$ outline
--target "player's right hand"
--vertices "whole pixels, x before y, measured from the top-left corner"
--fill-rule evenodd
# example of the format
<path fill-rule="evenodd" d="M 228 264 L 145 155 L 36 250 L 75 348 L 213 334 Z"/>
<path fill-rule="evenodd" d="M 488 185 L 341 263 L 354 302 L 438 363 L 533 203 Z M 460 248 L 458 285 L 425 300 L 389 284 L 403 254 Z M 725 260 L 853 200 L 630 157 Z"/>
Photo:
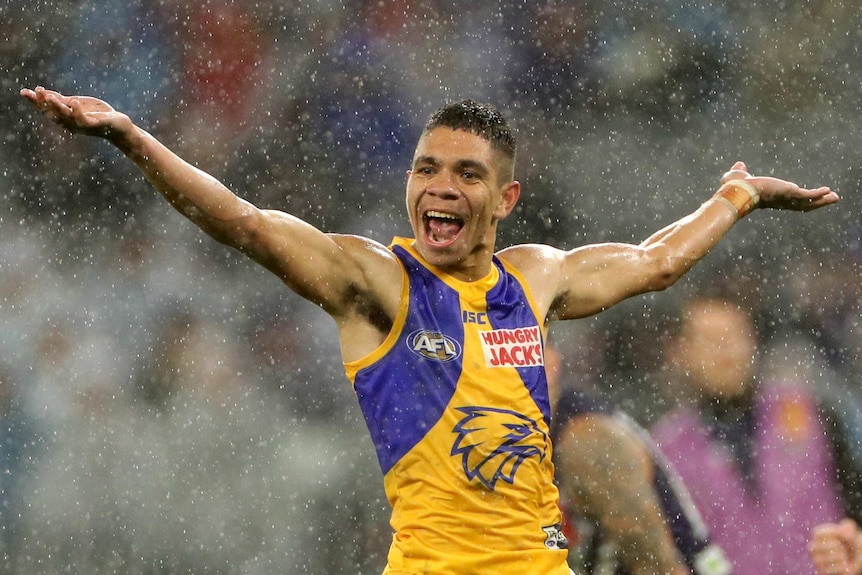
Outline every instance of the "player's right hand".
<path fill-rule="evenodd" d="M 109 138 L 128 130 L 132 127 L 132 123 L 128 116 L 117 111 L 105 102 L 94 97 L 82 96 L 66 96 L 58 92 L 40 87 L 33 89 L 22 89 L 19 94 L 32 103 L 34 107 L 50 119 L 73 133 L 80 133 L 95 136 Z"/>

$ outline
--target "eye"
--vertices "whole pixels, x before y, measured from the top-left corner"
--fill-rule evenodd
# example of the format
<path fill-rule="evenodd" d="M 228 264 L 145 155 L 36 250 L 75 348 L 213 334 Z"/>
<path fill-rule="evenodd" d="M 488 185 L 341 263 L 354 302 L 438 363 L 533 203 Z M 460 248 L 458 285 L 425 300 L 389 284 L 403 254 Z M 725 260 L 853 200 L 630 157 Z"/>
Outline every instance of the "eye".
<path fill-rule="evenodd" d="M 479 176 L 477 173 L 470 171 L 466 171 L 462 173 L 462 177 L 466 180 L 474 180 L 479 178 Z"/>

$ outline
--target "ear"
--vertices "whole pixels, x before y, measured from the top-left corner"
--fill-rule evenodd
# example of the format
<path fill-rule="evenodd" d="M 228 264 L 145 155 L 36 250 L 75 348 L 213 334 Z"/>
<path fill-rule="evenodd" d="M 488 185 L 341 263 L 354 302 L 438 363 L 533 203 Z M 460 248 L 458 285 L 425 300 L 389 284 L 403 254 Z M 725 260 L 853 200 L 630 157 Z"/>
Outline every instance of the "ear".
<path fill-rule="evenodd" d="M 493 213 L 494 218 L 498 220 L 503 219 L 509 215 L 517 204 L 520 194 L 520 183 L 517 181 L 512 181 L 502 186 L 501 191 L 500 201 L 495 209 Z"/>

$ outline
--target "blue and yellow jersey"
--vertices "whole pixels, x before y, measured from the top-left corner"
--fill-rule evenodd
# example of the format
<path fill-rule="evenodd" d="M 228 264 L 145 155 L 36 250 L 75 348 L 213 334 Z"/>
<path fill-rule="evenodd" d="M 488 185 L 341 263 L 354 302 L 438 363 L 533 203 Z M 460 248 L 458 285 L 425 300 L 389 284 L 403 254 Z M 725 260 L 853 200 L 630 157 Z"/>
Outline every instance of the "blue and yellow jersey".
<path fill-rule="evenodd" d="M 567 574 L 565 540 L 562 534 L 549 435 L 550 409 L 544 366 L 544 326 L 522 276 L 508 264 L 495 257 L 490 275 L 476 282 L 462 282 L 423 261 L 407 239 L 396 238 L 390 247 L 402 263 L 405 276 L 402 303 L 388 338 L 374 353 L 345 365 L 373 440 L 384 477 L 385 490 L 393 511 L 391 522 L 395 532 L 385 573 L 446 575 Z"/>

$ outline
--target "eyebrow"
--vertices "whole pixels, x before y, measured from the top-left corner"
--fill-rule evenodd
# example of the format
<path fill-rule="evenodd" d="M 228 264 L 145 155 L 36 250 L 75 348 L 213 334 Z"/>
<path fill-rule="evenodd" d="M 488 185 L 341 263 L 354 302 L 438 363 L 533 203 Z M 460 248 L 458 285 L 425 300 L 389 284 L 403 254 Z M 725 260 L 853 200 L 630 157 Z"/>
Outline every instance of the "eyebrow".
<path fill-rule="evenodd" d="M 461 160 L 456 163 L 456 167 L 457 167 L 459 171 L 466 169 L 470 169 L 484 175 L 488 174 L 490 171 L 489 167 L 482 163 L 477 161 L 471 160 Z"/>
<path fill-rule="evenodd" d="M 432 156 L 417 156 L 413 162 L 413 166 L 421 164 L 428 164 L 436 167 L 441 165 L 442 163 L 440 160 Z"/>
<path fill-rule="evenodd" d="M 455 167 L 456 171 L 460 171 L 465 169 L 469 169 L 477 172 L 483 175 L 490 173 L 490 168 L 483 163 L 475 160 L 464 159 L 456 162 Z M 414 167 L 421 164 L 425 164 L 437 167 L 441 166 L 444 163 L 437 157 L 424 155 L 416 157 L 413 163 Z"/>

